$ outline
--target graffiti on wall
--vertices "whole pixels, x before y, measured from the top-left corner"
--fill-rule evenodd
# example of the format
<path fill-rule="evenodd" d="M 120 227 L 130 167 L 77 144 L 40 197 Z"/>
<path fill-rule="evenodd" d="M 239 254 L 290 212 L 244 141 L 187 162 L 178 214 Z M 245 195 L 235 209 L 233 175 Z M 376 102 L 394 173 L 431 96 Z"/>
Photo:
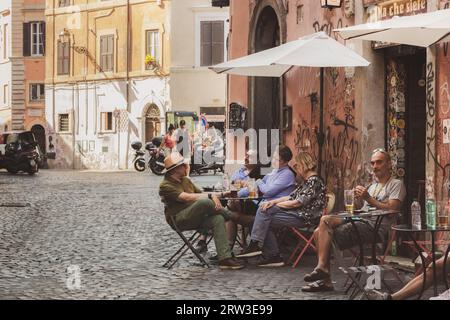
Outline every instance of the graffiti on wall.
<path fill-rule="evenodd" d="M 313 26 L 314 31 L 317 32 L 323 31 L 324 32 L 329 36 L 335 38 L 333 39 L 338 40 L 338 34 L 331 32 L 335 29 L 339 28 L 343 28 L 343 21 L 342 19 L 338 19 L 337 23 L 334 24 L 333 22 L 329 21 L 322 22 L 322 23 L 318 21 L 314 21 Z"/>
<path fill-rule="evenodd" d="M 347 77 L 343 68 L 328 68 L 325 73 L 325 77 L 324 114 L 324 127 L 325 139 L 323 149 L 323 168 L 328 190 L 334 192 L 339 199 L 341 199 L 343 190 L 361 184 L 365 185 L 370 179 L 370 168 L 360 162 L 361 144 L 360 140 L 361 130 L 357 127 L 355 119 L 355 80 L 351 77 Z M 300 120 L 295 132 L 294 143 L 297 151 L 309 151 L 317 160 L 318 156 L 318 143 L 317 136 L 320 110 L 317 102 L 312 104 L 310 119 L 303 113 L 298 116 Z M 342 204 L 338 203 L 338 207 Z"/>

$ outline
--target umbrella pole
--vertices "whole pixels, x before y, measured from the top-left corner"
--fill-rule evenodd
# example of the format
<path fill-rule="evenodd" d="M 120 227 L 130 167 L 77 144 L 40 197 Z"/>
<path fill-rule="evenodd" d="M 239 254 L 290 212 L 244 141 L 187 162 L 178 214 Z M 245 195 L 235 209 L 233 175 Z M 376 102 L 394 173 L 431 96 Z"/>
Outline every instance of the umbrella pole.
<path fill-rule="evenodd" d="M 318 146 L 318 174 L 322 177 L 323 177 L 322 172 L 322 155 L 324 140 L 324 128 L 323 130 L 324 123 L 323 119 L 324 113 L 324 99 L 323 94 L 324 96 L 324 67 L 321 67 L 320 70 L 320 108 L 319 129 L 317 134 Z"/>

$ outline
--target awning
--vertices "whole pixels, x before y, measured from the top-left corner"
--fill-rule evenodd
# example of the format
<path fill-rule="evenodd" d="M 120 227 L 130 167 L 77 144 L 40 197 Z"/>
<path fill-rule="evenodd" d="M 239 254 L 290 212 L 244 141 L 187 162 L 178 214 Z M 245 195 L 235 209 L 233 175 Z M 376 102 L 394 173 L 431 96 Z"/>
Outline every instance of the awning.
<path fill-rule="evenodd" d="M 436 11 L 412 16 L 396 17 L 388 20 L 384 20 L 372 23 L 361 24 L 345 28 L 335 29 L 334 31 L 338 33 L 344 40 L 353 39 L 358 39 L 410 45 L 423 47 L 427 47 L 437 43 L 450 41 L 450 9 Z"/>

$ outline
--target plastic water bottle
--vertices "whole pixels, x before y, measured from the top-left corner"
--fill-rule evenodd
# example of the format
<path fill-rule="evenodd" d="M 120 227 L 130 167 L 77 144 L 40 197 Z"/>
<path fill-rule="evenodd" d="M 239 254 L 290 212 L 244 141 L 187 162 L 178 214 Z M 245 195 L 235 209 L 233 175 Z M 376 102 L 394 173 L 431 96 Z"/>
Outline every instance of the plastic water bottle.
<path fill-rule="evenodd" d="M 420 204 L 417 199 L 414 199 L 411 205 L 411 224 L 413 229 L 416 230 L 421 230 L 421 208 Z"/>
<path fill-rule="evenodd" d="M 428 199 L 426 202 L 426 224 L 428 228 L 430 228 L 434 229 L 436 226 L 436 203 L 434 199 Z"/>

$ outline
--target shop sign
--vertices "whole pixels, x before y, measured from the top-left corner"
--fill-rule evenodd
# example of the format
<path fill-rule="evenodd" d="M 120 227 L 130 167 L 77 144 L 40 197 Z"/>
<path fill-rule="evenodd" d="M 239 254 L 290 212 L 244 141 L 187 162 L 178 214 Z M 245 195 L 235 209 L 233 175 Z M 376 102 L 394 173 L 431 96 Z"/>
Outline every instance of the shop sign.
<path fill-rule="evenodd" d="M 382 20 L 387 20 L 392 18 L 396 16 L 405 16 L 414 15 L 427 12 L 427 0 L 398 0 L 396 1 L 387 1 L 371 6 L 367 7 L 368 20 L 365 22 L 374 22 Z M 378 41 L 371 42 L 374 49 L 379 49 L 398 45 L 390 43 Z"/>
<path fill-rule="evenodd" d="M 420 13 L 425 13 L 427 10 L 427 0 L 404 0 L 402 1 L 391 1 L 384 3 L 378 4 L 379 10 L 379 20 L 384 20 L 393 18 L 395 16 L 403 16 L 414 15 Z"/>

